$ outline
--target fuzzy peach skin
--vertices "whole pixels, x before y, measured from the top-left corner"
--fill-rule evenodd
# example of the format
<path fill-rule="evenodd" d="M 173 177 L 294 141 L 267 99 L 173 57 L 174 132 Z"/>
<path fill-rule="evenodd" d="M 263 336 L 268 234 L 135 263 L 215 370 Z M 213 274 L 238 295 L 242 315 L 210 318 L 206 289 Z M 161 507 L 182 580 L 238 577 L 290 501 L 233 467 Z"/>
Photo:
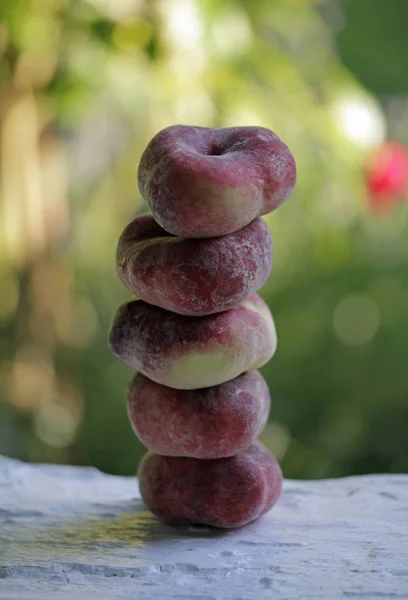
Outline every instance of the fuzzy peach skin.
<path fill-rule="evenodd" d="M 137 296 L 146 302 L 180 314 L 196 316 L 201 316 L 230 309 L 258 290 L 267 279 L 272 265 L 273 246 L 268 226 L 258 217 L 244 228 L 230 235 L 211 239 L 188 239 L 171 236 L 159 226 L 151 215 L 143 215 L 134 219 L 125 229 L 120 238 L 117 251 L 117 270 L 120 280 Z"/>
<path fill-rule="evenodd" d="M 158 383 L 177 389 L 195 389 L 214 386 L 234 378 L 246 371 L 257 368 L 265 364 L 275 352 L 277 339 L 273 319 L 267 306 L 259 296 L 254 294 L 235 308 L 219 313 L 202 317 L 194 317 L 175 314 L 137 299 L 126 302 L 120 306 L 114 318 L 109 337 L 110 348 L 115 356 L 129 368 L 140 372 Z"/>
<path fill-rule="evenodd" d="M 194 238 L 222 236 L 237 231 L 252 221 L 255 217 L 272 212 L 290 197 L 296 182 L 296 167 L 294 159 L 286 145 L 270 130 L 260 127 L 211 128 L 175 125 L 161 131 L 150 141 L 141 158 L 138 171 L 138 183 L 141 194 L 149 204 L 156 221 L 167 231 L 178 236 Z"/>
<path fill-rule="evenodd" d="M 258 518 L 273 506 L 281 494 L 282 482 L 281 470 L 274 456 L 257 441 L 247 451 L 232 457 L 206 461 L 183 457 L 170 457 L 149 453 L 142 459 L 139 469 L 139 485 L 143 501 L 154 515 L 174 525 L 199 523 L 222 528 L 233 528 L 242 526 Z"/>
<path fill-rule="evenodd" d="M 135 375 L 128 386 L 127 395 L 127 405 L 129 418 L 136 435 L 148 449 L 158 454 L 169 456 L 184 456 L 202 459 L 213 459 L 232 456 L 244 451 L 252 444 L 267 422 L 270 406 L 270 398 L 268 388 L 260 373 L 255 370 L 241 375 L 234 379 L 219 385 L 195 390 L 178 390 L 158 384 L 139 373 Z"/>

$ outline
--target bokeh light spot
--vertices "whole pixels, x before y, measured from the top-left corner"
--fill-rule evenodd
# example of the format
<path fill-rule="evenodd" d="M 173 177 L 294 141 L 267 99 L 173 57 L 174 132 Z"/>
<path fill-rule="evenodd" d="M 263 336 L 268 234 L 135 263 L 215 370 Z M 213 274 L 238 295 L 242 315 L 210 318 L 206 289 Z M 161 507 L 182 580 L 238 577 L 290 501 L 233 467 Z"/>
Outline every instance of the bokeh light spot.
<path fill-rule="evenodd" d="M 250 46 L 253 38 L 253 34 L 249 20 L 245 13 L 238 11 L 231 11 L 223 14 L 215 21 L 212 30 L 212 39 L 217 55 L 221 54 L 227 56 L 235 56 L 239 53 L 245 52 Z"/>
<path fill-rule="evenodd" d="M 351 294 L 342 299 L 337 306 L 334 312 L 333 319 L 333 325 L 335 333 L 340 340 L 347 345 L 356 346 L 364 345 L 372 340 L 378 331 L 380 324 L 380 311 L 377 303 L 373 300 L 371 296 L 364 294 Z"/>
<path fill-rule="evenodd" d="M 11 404 L 23 411 L 30 411 L 38 405 L 51 401 L 55 390 L 55 370 L 49 355 L 41 351 L 38 347 L 26 345 L 19 349 L 12 364 L 9 383 L 9 395 Z"/>
<path fill-rule="evenodd" d="M 168 40 L 174 48 L 189 50 L 196 48 L 201 42 L 203 34 L 203 20 L 196 3 L 190 0 L 166 0 L 161 2 L 159 6 L 163 15 L 165 30 Z"/>
<path fill-rule="evenodd" d="M 39 406 L 34 416 L 34 426 L 37 437 L 43 442 L 51 447 L 60 448 L 66 447 L 72 443 L 76 434 L 78 423 L 74 416 L 67 407 L 57 404 L 44 404 Z"/>
<path fill-rule="evenodd" d="M 76 347 L 83 347 L 90 341 L 95 334 L 98 326 L 98 318 L 95 309 L 86 297 L 78 296 L 65 310 L 55 311 L 54 318 L 54 324 L 55 332 L 60 341 L 69 346 Z"/>
<path fill-rule="evenodd" d="M 333 115 L 337 126 L 342 134 L 347 138 L 356 144 L 364 148 L 370 148 L 383 142 L 385 135 L 385 120 L 383 114 L 374 101 L 370 97 L 356 96 L 347 96 L 337 100 L 334 104 L 333 109 Z"/>
<path fill-rule="evenodd" d="M 260 436 L 260 439 L 265 446 L 271 451 L 278 460 L 282 460 L 286 453 L 291 440 L 291 435 L 285 426 L 279 423 L 273 422 L 275 423 L 269 423 L 268 422 Z"/>
<path fill-rule="evenodd" d="M 366 425 L 363 412 L 358 405 L 350 404 L 345 400 L 338 405 L 329 406 L 324 413 L 319 424 L 318 435 L 326 450 L 333 456 L 347 456 L 358 452 L 361 444 L 364 444 L 366 434 L 365 429 Z"/>

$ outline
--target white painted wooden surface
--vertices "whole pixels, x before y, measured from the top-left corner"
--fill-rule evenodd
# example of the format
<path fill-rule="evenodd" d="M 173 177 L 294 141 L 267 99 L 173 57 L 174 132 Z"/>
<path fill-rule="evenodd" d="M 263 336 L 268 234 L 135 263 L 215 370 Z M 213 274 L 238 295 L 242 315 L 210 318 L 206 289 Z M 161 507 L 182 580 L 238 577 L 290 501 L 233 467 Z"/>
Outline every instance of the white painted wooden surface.
<path fill-rule="evenodd" d="M 312 482 L 286 481 L 283 495 L 275 509 L 257 522 L 239 530 L 224 532 L 192 527 L 177 529 L 159 523 L 143 506 L 140 500 L 135 479 L 108 476 L 89 468 L 31 465 L 0 457 L 0 598 L 26 600 L 116 598 L 130 600 L 248 600 L 281 599 L 408 598 L 408 476 L 369 476 Z"/>

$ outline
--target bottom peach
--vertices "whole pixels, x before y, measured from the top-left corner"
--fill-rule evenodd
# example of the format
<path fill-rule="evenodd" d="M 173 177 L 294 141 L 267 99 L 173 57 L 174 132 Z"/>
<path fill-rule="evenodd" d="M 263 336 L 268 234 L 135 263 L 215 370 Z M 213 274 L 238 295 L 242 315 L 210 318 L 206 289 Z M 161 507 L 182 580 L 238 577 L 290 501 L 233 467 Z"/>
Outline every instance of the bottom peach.
<path fill-rule="evenodd" d="M 273 455 L 259 442 L 254 442 L 247 451 L 232 457 L 215 460 L 202 460 L 185 457 L 169 457 L 148 453 L 143 458 L 139 468 L 139 485 L 143 500 L 152 513 L 171 524 L 191 524 L 198 523 L 221 528 L 233 528 L 242 526 L 254 520 L 269 510 L 280 496 L 282 484 L 282 474 L 278 463 Z"/>

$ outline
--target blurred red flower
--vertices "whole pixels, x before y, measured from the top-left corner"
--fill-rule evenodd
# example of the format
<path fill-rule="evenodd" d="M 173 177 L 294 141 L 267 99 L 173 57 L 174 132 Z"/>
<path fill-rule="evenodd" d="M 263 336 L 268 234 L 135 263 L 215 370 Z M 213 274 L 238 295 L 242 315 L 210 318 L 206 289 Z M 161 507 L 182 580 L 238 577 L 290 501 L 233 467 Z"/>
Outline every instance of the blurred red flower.
<path fill-rule="evenodd" d="M 389 209 L 399 201 L 408 191 L 408 148 L 403 145 L 392 142 L 386 142 L 372 155 L 368 163 L 365 174 L 370 206 L 374 211 L 381 211 Z"/>

